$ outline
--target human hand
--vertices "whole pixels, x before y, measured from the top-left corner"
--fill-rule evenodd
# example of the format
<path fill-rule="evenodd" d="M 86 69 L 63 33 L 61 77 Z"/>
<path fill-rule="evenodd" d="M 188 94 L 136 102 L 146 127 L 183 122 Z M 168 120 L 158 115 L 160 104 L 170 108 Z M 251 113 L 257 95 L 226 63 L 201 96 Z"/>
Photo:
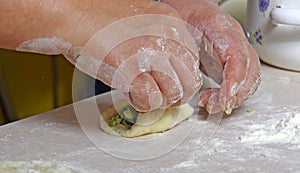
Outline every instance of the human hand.
<path fill-rule="evenodd" d="M 248 42 L 240 25 L 230 16 L 221 10 L 218 6 L 217 1 L 213 0 L 163 0 L 163 2 L 169 5 L 177 10 L 182 19 L 186 21 L 197 29 L 203 34 L 201 38 L 195 38 L 199 48 L 201 66 L 200 67 L 202 71 L 215 81 L 220 84 L 221 88 L 212 88 L 204 90 L 200 94 L 200 106 L 204 106 L 208 112 L 212 114 L 217 112 L 224 111 L 229 115 L 233 109 L 241 105 L 243 101 L 253 95 L 259 84 L 261 79 L 259 58 L 255 51 Z"/>
<path fill-rule="evenodd" d="M 162 24 L 157 16 L 151 19 L 137 21 L 136 23 L 121 23 L 120 19 L 132 16 L 146 14 L 157 14 L 178 17 L 177 12 L 165 4 L 151 1 L 139 1 L 95 0 L 82 12 L 78 12 L 81 16 L 81 20 L 77 21 L 75 26 L 70 26 L 76 30 L 71 32 L 69 37 L 76 40 L 83 40 L 78 44 L 74 45 L 64 53 L 65 57 L 78 67 L 82 71 L 96 78 L 113 87 L 123 91 L 134 108 L 140 111 L 148 111 L 159 108 L 178 105 L 188 101 L 193 94 L 199 90 L 202 84 L 202 79 L 200 73 L 198 56 L 193 53 L 199 53 L 185 47 L 192 44 L 178 43 L 182 40 L 186 40 L 189 36 L 194 44 L 194 41 L 184 24 L 175 24 L 167 19 L 163 19 Z M 114 42 L 125 34 L 130 35 L 128 32 L 135 32 L 137 28 L 142 31 L 147 30 L 148 26 L 158 30 L 156 35 L 147 35 L 139 32 L 139 36 L 124 40 L 121 42 Z M 121 27 L 117 28 L 111 27 L 116 21 Z M 175 37 L 180 37 L 177 41 Z"/>
<path fill-rule="evenodd" d="M 0 47 L 14 50 L 39 53 L 51 55 L 62 54 L 72 63 L 82 71 L 94 77 L 115 88 L 122 90 L 127 96 L 131 104 L 139 111 L 148 111 L 159 108 L 181 104 L 187 101 L 201 87 L 202 79 L 198 67 L 199 61 L 194 40 L 182 22 L 173 22 L 166 18 L 159 20 L 161 15 L 179 17 L 176 11 L 165 4 L 149 0 L 138 1 L 134 0 L 89 0 L 85 1 L 75 0 L 56 0 L 48 1 L 12 0 L 0 2 L 1 18 L 0 25 L 6 27 L 0 28 Z M 123 23 L 101 37 L 105 30 L 110 29 L 112 24 L 120 24 L 121 19 L 144 14 L 158 14 L 149 20 L 140 19 L 129 24 Z M 112 41 L 127 34 L 122 31 L 131 32 L 142 31 L 151 28 L 155 31 L 154 35 L 141 32 L 137 36 L 116 42 Z M 103 55 L 108 47 L 109 51 Z"/>

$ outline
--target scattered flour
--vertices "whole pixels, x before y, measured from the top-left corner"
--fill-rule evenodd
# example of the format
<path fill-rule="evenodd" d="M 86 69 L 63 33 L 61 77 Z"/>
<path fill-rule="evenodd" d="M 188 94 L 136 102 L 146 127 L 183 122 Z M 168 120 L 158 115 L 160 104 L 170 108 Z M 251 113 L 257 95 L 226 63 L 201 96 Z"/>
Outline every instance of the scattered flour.
<path fill-rule="evenodd" d="M 289 118 L 283 118 L 279 121 L 274 124 L 270 125 L 266 124 L 267 125 L 256 125 L 252 127 L 254 131 L 241 136 L 240 135 L 240 139 L 242 142 L 261 143 L 291 143 L 295 144 L 296 143 L 300 143 L 300 113 L 297 114 Z"/>
<path fill-rule="evenodd" d="M 174 166 L 174 168 L 191 168 L 199 166 L 198 165 L 195 161 L 191 160 L 187 160 L 187 161 L 182 162 L 177 165 Z"/>
<path fill-rule="evenodd" d="M 176 172 L 180 169 L 194 169 L 198 167 L 199 167 L 199 163 L 195 162 L 197 161 L 191 160 L 186 160 L 188 161 L 184 161 L 173 166 L 169 167 L 160 168 L 160 172 Z"/>
<path fill-rule="evenodd" d="M 33 161 L 29 162 L 21 161 L 6 161 L 4 162 L 0 162 L 0 172 L 3 173 L 71 173 L 71 171 L 66 167 L 62 165 L 48 162 L 40 161 Z"/>

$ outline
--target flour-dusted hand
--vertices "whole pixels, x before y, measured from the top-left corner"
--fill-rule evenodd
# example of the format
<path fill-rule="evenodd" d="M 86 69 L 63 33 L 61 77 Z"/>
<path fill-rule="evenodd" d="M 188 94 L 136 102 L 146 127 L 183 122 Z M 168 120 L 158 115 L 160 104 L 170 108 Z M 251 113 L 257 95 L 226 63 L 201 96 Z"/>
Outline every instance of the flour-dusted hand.
<path fill-rule="evenodd" d="M 202 80 L 198 66 L 199 65 L 198 52 L 184 40 L 190 37 L 194 41 L 184 24 L 170 22 L 168 19 L 159 19 L 160 15 L 179 17 L 176 11 L 168 5 L 150 0 L 92 0 L 84 1 L 74 0 L 32 1 L 26 0 L 22 1 L 16 0 L 0 1 L 1 19 L 0 25 L 4 27 L 0 31 L 0 47 L 10 49 L 47 54 L 62 54 L 79 69 L 113 87 L 122 90 L 127 96 L 131 104 L 139 111 L 149 111 L 154 109 L 177 105 L 185 102 L 201 88 Z M 150 27 L 154 27 L 154 35 L 141 32 L 135 37 L 129 37 L 119 42 L 113 41 L 131 32 L 144 31 Z M 157 14 L 151 19 L 139 19 L 133 22 L 119 24 L 123 19 L 146 14 Z M 107 49 L 112 49 L 106 54 L 102 55 Z M 110 27 L 117 23 L 118 27 Z"/>
<path fill-rule="evenodd" d="M 230 16 L 221 10 L 218 6 L 217 1 L 213 0 L 164 0 L 163 2 L 168 4 L 172 7 L 176 9 L 182 18 L 192 25 L 202 33 L 203 33 L 202 37 L 196 38 L 200 51 L 201 70 L 222 86 L 218 89 L 214 88 L 204 90 L 200 94 L 200 106 L 204 106 L 209 113 L 214 113 L 224 111 L 229 115 L 233 109 L 241 105 L 241 103 L 255 92 L 260 82 L 260 64 L 258 56 L 247 40 L 240 25 Z"/>
<path fill-rule="evenodd" d="M 94 17 L 96 21 L 98 17 L 108 16 L 105 21 L 99 20 L 102 25 L 90 38 L 78 56 L 66 55 L 81 70 L 99 79 L 108 85 L 121 90 L 127 95 L 129 101 L 135 109 L 142 112 L 171 106 L 181 104 L 187 101 L 192 95 L 198 91 L 202 84 L 202 80 L 198 66 L 199 62 L 196 44 L 193 49 L 194 40 L 174 9 L 164 4 L 153 1 L 106 1 L 102 0 L 93 2 L 92 9 L 83 13 L 83 18 L 90 18 Z M 160 15 L 165 15 L 170 17 L 163 17 Z M 103 6 L 104 3 L 108 6 Z"/>

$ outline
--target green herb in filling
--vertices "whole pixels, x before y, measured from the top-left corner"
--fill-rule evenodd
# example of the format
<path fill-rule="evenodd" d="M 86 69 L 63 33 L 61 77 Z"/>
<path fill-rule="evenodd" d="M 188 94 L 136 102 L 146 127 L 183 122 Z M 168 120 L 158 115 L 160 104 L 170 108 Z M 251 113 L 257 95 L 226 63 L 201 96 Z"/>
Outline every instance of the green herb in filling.
<path fill-rule="evenodd" d="M 129 105 L 125 107 L 124 107 L 122 111 L 120 113 L 120 117 L 125 121 L 126 121 L 127 124 L 131 126 L 135 123 L 137 119 L 138 113 L 134 108 Z"/>
<path fill-rule="evenodd" d="M 110 127 L 115 127 L 117 124 L 115 119 L 113 119 L 109 121 L 108 124 Z"/>
<path fill-rule="evenodd" d="M 137 119 L 138 113 L 134 108 L 129 105 L 125 107 L 124 107 L 117 116 L 112 118 L 108 123 L 109 127 L 114 127 L 121 124 L 129 128 L 135 123 Z"/>

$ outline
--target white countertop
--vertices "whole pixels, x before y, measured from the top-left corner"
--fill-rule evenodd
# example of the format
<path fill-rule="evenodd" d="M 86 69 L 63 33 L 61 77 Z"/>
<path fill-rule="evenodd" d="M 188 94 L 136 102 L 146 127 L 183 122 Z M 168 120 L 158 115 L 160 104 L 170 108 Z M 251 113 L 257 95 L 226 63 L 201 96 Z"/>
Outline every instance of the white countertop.
<path fill-rule="evenodd" d="M 0 127 L 0 161 L 26 161 L 39 160 L 62 164 L 68 167 L 74 172 L 92 173 L 107 172 L 218 172 L 296 172 L 300 170 L 300 136 L 283 140 L 274 140 L 254 142 L 251 138 L 255 137 L 256 132 L 274 132 L 274 126 L 284 120 L 289 120 L 295 115 L 300 113 L 300 73 L 283 70 L 264 65 L 262 69 L 263 75 L 262 82 L 257 93 L 241 107 L 233 112 L 232 116 L 224 116 L 219 121 L 212 120 L 217 117 L 206 116 L 201 110 L 194 113 L 198 118 L 191 132 L 181 145 L 163 156 L 148 160 L 134 161 L 125 159 L 121 159 L 106 153 L 97 147 L 86 137 L 78 123 L 75 114 L 73 104 L 9 124 Z M 154 145 L 144 149 L 150 151 L 155 151 L 158 146 Z M 175 128 L 182 128 L 193 121 L 188 121 Z M 171 143 L 162 142 L 160 146 L 167 146 Z M 250 107 L 254 112 L 246 112 Z M 140 155 L 132 148 L 132 153 Z M 177 134 L 172 134 L 175 139 Z"/>

